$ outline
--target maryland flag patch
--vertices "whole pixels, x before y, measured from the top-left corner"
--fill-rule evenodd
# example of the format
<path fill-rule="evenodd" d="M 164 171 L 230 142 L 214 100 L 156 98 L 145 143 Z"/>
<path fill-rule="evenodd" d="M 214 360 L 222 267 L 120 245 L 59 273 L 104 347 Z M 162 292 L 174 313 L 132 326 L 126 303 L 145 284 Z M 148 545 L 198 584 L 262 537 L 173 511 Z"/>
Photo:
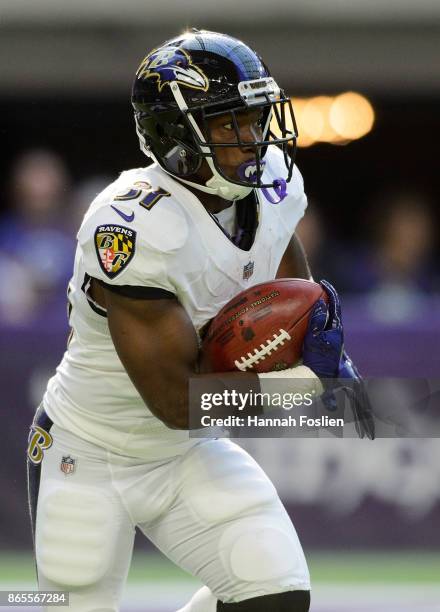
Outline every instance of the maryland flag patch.
<path fill-rule="evenodd" d="M 134 230 L 122 226 L 112 225 L 100 225 L 95 232 L 94 241 L 99 263 L 101 268 L 108 278 L 112 279 L 116 277 L 119 273 L 123 271 L 133 257 L 135 252 L 136 234 Z"/>

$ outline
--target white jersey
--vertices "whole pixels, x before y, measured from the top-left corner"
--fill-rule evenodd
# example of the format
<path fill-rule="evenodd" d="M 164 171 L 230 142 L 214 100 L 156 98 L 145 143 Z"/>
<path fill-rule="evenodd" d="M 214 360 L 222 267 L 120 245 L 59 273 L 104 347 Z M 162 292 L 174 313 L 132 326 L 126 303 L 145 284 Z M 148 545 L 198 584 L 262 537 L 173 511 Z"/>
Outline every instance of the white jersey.
<path fill-rule="evenodd" d="M 192 192 L 156 165 L 124 172 L 93 201 L 79 230 L 73 277 L 69 285 L 71 340 L 55 375 L 50 381 L 43 401 L 47 413 L 54 423 L 86 440 L 120 454 L 152 460 L 181 453 L 198 440 L 189 438 L 189 432 L 169 429 L 150 412 L 126 372 L 116 352 L 110 335 L 105 311 L 92 301 L 88 293 L 91 277 L 109 284 L 133 288 L 154 288 L 174 294 L 184 308 L 197 331 L 233 297 L 248 286 L 274 279 L 283 254 L 307 204 L 301 174 L 295 166 L 285 199 L 277 206 L 268 202 L 260 190 L 256 189 L 258 224 L 251 248 L 246 251 L 235 245 Z M 263 180 L 270 182 L 286 173 L 282 154 L 277 150 L 267 152 Z M 233 206 L 216 216 L 222 224 L 233 231 L 234 211 Z"/>

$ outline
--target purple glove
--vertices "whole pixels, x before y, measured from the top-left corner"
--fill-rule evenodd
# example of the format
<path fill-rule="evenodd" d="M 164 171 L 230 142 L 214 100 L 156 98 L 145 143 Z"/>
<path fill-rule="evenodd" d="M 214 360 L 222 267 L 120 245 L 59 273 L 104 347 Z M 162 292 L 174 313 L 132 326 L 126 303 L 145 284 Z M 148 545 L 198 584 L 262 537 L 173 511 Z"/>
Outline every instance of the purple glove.
<path fill-rule="evenodd" d="M 326 281 L 319 282 L 329 296 L 328 306 L 323 299 L 318 300 L 311 313 L 303 347 L 303 364 L 310 368 L 319 378 L 332 379 L 338 376 L 343 350 L 344 337 L 341 316 L 341 310 L 339 298 L 333 286 Z"/>
<path fill-rule="evenodd" d="M 375 436 L 375 428 L 370 401 L 366 392 L 364 383 L 357 369 L 344 350 L 344 337 L 340 301 L 336 291 L 331 284 L 324 280 L 319 282 L 328 295 L 328 306 L 322 299 L 317 302 L 312 311 L 303 346 L 303 364 L 310 368 L 322 381 L 325 391 L 321 397 L 322 401 L 327 409 L 331 411 L 337 410 L 340 392 L 348 399 L 351 410 L 353 414 L 356 430 L 360 438 L 366 436 L 373 440 Z"/>

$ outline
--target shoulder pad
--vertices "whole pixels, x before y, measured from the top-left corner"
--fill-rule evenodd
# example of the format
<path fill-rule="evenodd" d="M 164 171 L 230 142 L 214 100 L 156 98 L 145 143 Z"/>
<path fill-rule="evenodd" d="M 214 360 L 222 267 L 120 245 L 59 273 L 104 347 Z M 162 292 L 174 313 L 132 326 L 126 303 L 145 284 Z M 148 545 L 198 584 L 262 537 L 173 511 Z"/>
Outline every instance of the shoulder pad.
<path fill-rule="evenodd" d="M 147 168 L 141 168 L 122 173 L 118 179 L 103 191 L 95 200 L 90 208 L 78 233 L 78 240 L 80 244 L 88 240 L 98 226 L 123 226 L 136 232 L 138 245 L 142 243 L 162 252 L 172 252 L 181 248 L 186 241 L 188 230 L 187 218 L 182 207 L 170 191 L 161 187 L 160 182 L 161 175 Z"/>

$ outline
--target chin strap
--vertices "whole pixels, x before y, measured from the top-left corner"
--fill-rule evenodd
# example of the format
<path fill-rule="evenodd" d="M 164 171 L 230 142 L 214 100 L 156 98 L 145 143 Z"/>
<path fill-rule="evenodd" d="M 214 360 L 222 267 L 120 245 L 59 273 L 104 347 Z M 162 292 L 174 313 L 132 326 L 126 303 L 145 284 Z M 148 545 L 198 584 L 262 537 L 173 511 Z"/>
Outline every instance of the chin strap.
<path fill-rule="evenodd" d="M 253 187 L 241 186 L 227 181 L 217 173 L 214 168 L 212 177 L 203 185 L 179 177 L 170 173 L 174 178 L 203 192 L 217 195 L 222 198 L 229 201 L 240 200 L 244 198 L 252 192 Z M 283 201 L 287 194 L 287 184 L 284 178 L 278 178 L 273 181 L 273 189 L 278 199 L 275 199 L 271 194 L 268 188 L 261 188 L 266 200 L 272 204 L 276 205 Z"/>
<path fill-rule="evenodd" d="M 250 186 L 243 186 L 232 183 L 226 180 L 217 173 L 214 168 L 213 175 L 206 183 L 206 188 L 211 189 L 221 197 L 227 200 L 238 200 L 242 199 L 251 193 L 254 187 Z"/>
<path fill-rule="evenodd" d="M 169 173 L 172 177 L 180 182 L 191 186 L 205 193 L 216 195 L 228 201 L 239 200 L 243 199 L 252 192 L 253 187 L 247 187 L 234 184 L 227 181 L 218 175 L 214 174 L 212 178 L 207 181 L 205 185 L 189 181 L 171 173 Z"/>

